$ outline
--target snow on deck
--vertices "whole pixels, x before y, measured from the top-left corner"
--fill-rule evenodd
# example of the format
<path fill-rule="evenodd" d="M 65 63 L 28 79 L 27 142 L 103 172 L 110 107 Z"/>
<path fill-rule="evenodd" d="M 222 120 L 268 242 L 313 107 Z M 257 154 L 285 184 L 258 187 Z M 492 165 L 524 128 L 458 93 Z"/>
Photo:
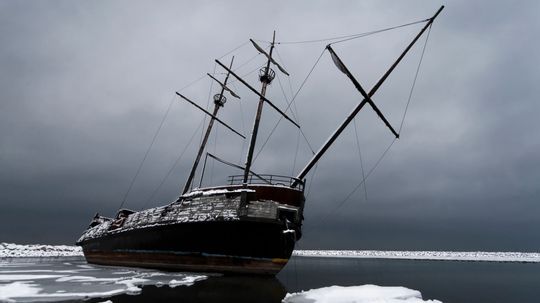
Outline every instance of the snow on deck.
<path fill-rule="evenodd" d="M 116 228 L 112 228 L 113 221 L 104 221 L 103 223 L 87 229 L 82 235 L 77 242 L 80 242 L 108 234 L 113 234 L 128 231 L 134 229 L 191 222 L 203 222 L 216 220 L 225 221 L 231 221 L 238 220 L 237 209 L 240 202 L 240 197 L 225 198 L 225 193 L 235 193 L 238 191 L 213 191 L 211 196 L 196 196 L 191 199 L 172 203 L 168 205 L 148 209 L 136 212 L 128 216 L 120 227 Z"/>
<path fill-rule="evenodd" d="M 395 287 L 371 285 L 362 285 L 360 286 L 347 286 L 349 287 L 335 286 L 325 287 L 286 295 L 282 302 L 287 303 L 340 303 L 344 302 L 351 303 L 378 303 L 385 302 L 398 303 L 402 302 L 411 303 L 423 303 L 421 302 L 441 303 L 441 301 L 435 300 L 428 300 L 424 301 L 420 292 L 416 290 L 409 289 L 404 287 Z"/>

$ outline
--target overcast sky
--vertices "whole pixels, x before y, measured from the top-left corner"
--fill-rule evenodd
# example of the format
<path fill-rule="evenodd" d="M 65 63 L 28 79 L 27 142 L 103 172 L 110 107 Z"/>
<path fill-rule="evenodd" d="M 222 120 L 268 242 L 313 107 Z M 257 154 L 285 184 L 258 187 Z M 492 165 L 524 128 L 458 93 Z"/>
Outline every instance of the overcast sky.
<path fill-rule="evenodd" d="M 265 62 L 255 49 L 245 42 L 254 37 L 264 48 L 276 29 L 278 42 L 306 41 L 366 32 L 429 18 L 443 3 L 446 7 L 433 26 L 401 135 L 367 180 L 348 200 L 344 200 L 363 178 L 354 125 L 349 126 L 308 177 L 304 237 L 298 244 L 299 248 L 443 250 L 497 250 L 536 251 L 540 249 L 540 119 L 539 87 L 540 37 L 538 1 L 296 1 L 55 1 L 0 1 L 0 242 L 73 244 L 96 212 L 112 216 L 119 206 L 140 163 L 170 104 L 166 119 L 127 198 L 126 207 L 135 209 L 166 204 L 179 196 L 200 139 L 203 114 L 173 95 L 196 79 L 201 79 L 181 92 L 204 106 L 217 89 L 205 75 L 208 71 L 223 79 L 223 70 L 215 66 L 214 58 L 229 63 L 233 54 L 238 72 L 257 88 L 256 68 Z M 316 150 L 361 99 L 349 80 L 337 70 L 326 52 L 295 100 L 292 116 L 300 122 L 309 144 Z M 334 49 L 368 91 L 420 29 L 421 24 L 334 45 Z M 255 172 L 296 175 L 312 154 L 306 141 L 288 121 L 281 122 L 254 163 Z M 278 44 L 276 55 L 291 77 L 279 74 L 270 87 L 268 97 L 284 110 L 328 42 Z M 424 41 L 425 35 L 373 98 L 394 126 L 399 128 Z M 367 174 L 393 139 L 391 133 L 368 107 L 355 119 L 364 170 Z M 238 82 L 230 84 L 243 97 L 240 101 L 230 97 L 219 116 L 244 134 L 250 133 L 257 98 Z M 210 140 L 209 151 L 232 162 L 243 164 L 247 143 L 219 125 Z M 241 172 L 209 161 L 203 185 L 221 184 L 228 175 Z M 257 152 L 280 117 L 271 108 L 265 106 Z M 183 157 L 173 166 L 186 147 Z"/>

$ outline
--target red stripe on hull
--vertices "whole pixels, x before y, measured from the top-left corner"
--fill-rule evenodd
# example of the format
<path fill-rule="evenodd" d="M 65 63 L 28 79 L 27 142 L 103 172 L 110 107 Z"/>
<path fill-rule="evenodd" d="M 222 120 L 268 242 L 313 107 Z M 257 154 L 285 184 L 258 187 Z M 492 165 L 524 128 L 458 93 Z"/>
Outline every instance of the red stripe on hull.
<path fill-rule="evenodd" d="M 171 253 L 125 252 L 107 252 L 85 251 L 84 254 L 88 263 L 103 265 L 122 266 L 129 266 L 160 269 L 184 271 L 197 272 L 217 272 L 229 274 L 248 274 L 275 275 L 284 267 L 288 260 L 284 259 L 260 259 L 232 256 L 219 256 L 183 255 Z"/>

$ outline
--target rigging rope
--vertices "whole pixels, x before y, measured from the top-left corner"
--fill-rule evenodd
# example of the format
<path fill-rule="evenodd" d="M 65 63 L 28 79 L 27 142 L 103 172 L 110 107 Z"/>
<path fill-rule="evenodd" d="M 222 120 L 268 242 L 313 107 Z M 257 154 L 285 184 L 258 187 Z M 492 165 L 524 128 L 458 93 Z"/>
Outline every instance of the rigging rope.
<path fill-rule="evenodd" d="M 329 38 L 317 39 L 313 40 L 293 41 L 276 42 L 276 44 L 296 44 L 315 43 L 338 40 L 329 44 L 334 44 L 343 42 L 358 38 L 380 33 L 383 32 L 400 28 L 417 24 L 429 21 L 429 17 L 428 19 L 420 20 L 400 25 L 372 31 L 342 36 L 338 36 Z"/>
<path fill-rule="evenodd" d="M 394 138 L 388 146 L 381 155 L 375 164 L 356 187 L 343 199 L 333 211 L 320 221 L 325 221 L 329 217 L 339 210 L 359 188 L 363 185 L 365 186 L 365 182 L 377 167 L 383 159 L 395 142 L 396 142 L 397 138 Z M 419 72 L 423 59 L 428 41 L 430 31 L 432 30 L 430 25 L 424 44 L 413 82 L 409 95 L 407 102 L 406 108 L 402 117 L 400 125 L 400 129 L 399 133 L 401 133 L 401 129 L 404 123 L 406 117 L 407 109 L 409 106 Z"/>
<path fill-rule="evenodd" d="M 413 93 L 416 83 L 417 79 L 423 59 L 430 34 L 432 26 L 431 24 L 430 26 L 427 33 L 425 42 L 423 47 L 422 50 L 419 63 L 417 67 L 412 86 L 410 91 L 402 119 L 399 129 L 398 133 L 402 134 L 401 133 L 404 122 Z"/>
<path fill-rule="evenodd" d="M 328 219 L 328 218 L 336 213 L 349 199 L 365 182 L 378 166 L 386 155 L 395 142 L 396 142 L 397 138 L 394 137 L 390 144 L 389 144 L 385 150 L 378 159 L 375 164 L 361 181 L 338 205 L 330 214 L 328 214 L 320 220 L 317 221 L 324 222 Z"/>
<path fill-rule="evenodd" d="M 121 209 L 125 203 L 130 192 L 138 176 L 147 157 L 165 121 L 171 109 L 174 100 L 174 96 L 173 96 L 170 101 L 165 113 L 152 139 L 150 144 L 147 149 L 142 160 L 139 165 L 134 176 L 131 181 L 129 186 L 126 192 L 123 197 L 122 201 L 119 207 L 119 209 Z"/>
<path fill-rule="evenodd" d="M 353 123 L 355 134 L 357 147 L 359 155 L 361 170 L 362 174 L 362 178 L 365 179 L 366 178 L 365 175 L 364 167 L 363 163 L 361 150 L 360 145 L 358 133 L 356 121 L 356 117 L 354 120 L 353 118 Z M 368 200 L 367 189 L 367 187 L 365 183 L 364 184 L 364 190 L 366 202 Z"/>
<path fill-rule="evenodd" d="M 131 181 L 129 186 L 126 192 L 123 197 L 122 201 L 120 204 L 119 209 L 123 207 L 127 200 L 127 198 L 132 189 L 135 182 L 147 158 L 149 153 L 153 146 L 157 138 L 170 111 L 175 98 L 174 95 L 170 101 L 165 113 L 156 131 L 154 134 L 150 144 L 145 153 L 142 160 L 139 165 L 135 174 Z M 246 45 L 251 41 L 246 41 L 226 53 L 218 58 L 220 59 L 232 53 Z M 203 75 L 177 91 L 182 91 L 187 88 L 193 85 L 201 80 L 207 76 Z M 214 70 L 213 75 L 217 74 L 216 73 L 216 64 L 214 64 Z"/>
<path fill-rule="evenodd" d="M 232 53 L 246 45 L 250 42 L 249 40 L 243 43 L 226 53 L 217 59 L 219 60 Z"/>
<path fill-rule="evenodd" d="M 196 128 L 188 142 L 185 146 L 181 153 L 177 158 L 173 164 L 172 166 L 164 177 L 160 182 L 157 188 L 155 189 L 140 209 L 144 209 L 148 204 L 155 196 L 159 191 L 165 182 L 172 173 L 187 150 L 191 145 L 191 143 L 194 139 L 196 136 L 198 131 L 204 124 L 202 121 L 197 128 Z"/>
<path fill-rule="evenodd" d="M 297 91 L 294 95 L 290 102 L 288 102 L 288 106 L 286 108 L 283 112 L 287 112 L 287 111 L 294 102 L 300 91 L 301 91 L 308 79 L 311 75 L 315 68 L 317 66 L 325 51 L 325 49 L 323 49 L 323 50 L 317 59 L 314 65 L 313 65 Z M 283 118 L 283 116 L 280 116 L 280 117 L 274 126 L 269 135 L 255 156 L 253 160 L 253 162 L 256 160 L 263 149 Z M 303 128 L 299 128 L 299 129 L 309 148 L 313 155 L 315 152 L 305 134 L 302 129 Z"/>

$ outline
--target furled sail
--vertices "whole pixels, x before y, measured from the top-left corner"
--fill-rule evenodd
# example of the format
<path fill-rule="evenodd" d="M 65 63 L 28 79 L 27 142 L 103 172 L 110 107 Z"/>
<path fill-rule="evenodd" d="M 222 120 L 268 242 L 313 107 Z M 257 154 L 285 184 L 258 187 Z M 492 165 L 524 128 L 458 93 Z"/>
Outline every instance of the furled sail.
<path fill-rule="evenodd" d="M 233 91 L 229 88 L 223 83 L 218 80 L 210 74 L 208 72 L 207 75 L 214 80 L 219 84 L 220 84 L 223 89 L 227 91 L 234 97 L 240 99 L 240 96 L 239 96 Z"/>
<path fill-rule="evenodd" d="M 262 48 L 252 39 L 250 39 L 250 40 L 255 48 L 261 53 L 265 55 L 274 65 L 278 67 L 279 70 L 288 76 L 289 76 L 289 73 L 280 65 Z"/>
<path fill-rule="evenodd" d="M 337 68 L 343 73 L 347 75 L 348 75 L 346 68 L 343 64 L 339 58 L 338 59 L 334 52 L 330 52 L 331 56 L 332 59 Z"/>

